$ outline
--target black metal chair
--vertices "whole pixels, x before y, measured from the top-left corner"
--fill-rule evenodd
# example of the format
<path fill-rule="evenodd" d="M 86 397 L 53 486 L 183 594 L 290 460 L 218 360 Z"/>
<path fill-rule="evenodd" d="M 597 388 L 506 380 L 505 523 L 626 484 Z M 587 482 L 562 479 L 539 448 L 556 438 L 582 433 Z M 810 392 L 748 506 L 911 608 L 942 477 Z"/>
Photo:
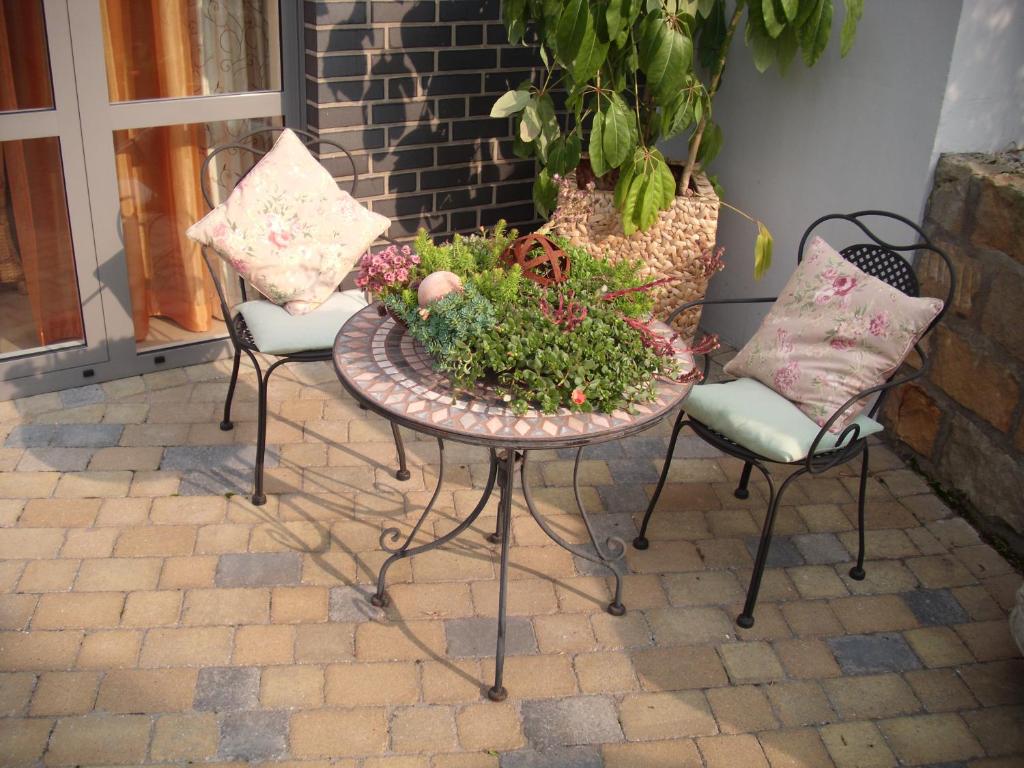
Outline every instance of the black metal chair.
<path fill-rule="evenodd" d="M 850 424 L 841 432 L 834 449 L 818 452 L 818 447 L 838 418 L 856 403 L 866 398 L 878 396 L 866 413 L 871 418 L 878 413 L 887 395 L 893 388 L 922 376 L 930 365 L 919 342 L 914 347 L 921 360 L 920 368 L 897 377 L 897 370 L 884 383 L 856 394 L 840 407 L 818 431 L 805 457 L 789 463 L 766 457 L 734 441 L 687 414 L 685 402 L 675 422 L 664 466 L 634 544 L 637 549 L 648 549 L 647 528 L 665 483 L 679 434 L 683 426 L 689 425 L 699 437 L 719 450 L 744 462 L 739 484 L 734 493 L 737 498 L 745 499 L 749 497 L 748 485 L 752 469 L 757 468 L 767 480 L 769 492 L 769 500 L 744 607 L 736 620 L 739 627 L 748 628 L 754 625 L 753 614 L 771 542 L 773 525 L 782 496 L 793 480 L 805 474 L 814 476 L 861 456 L 861 465 L 858 502 L 858 562 L 849 570 L 850 578 L 864 580 L 864 528 L 865 500 L 869 461 L 867 436 L 861 436 L 858 425 Z M 916 224 L 897 214 L 870 210 L 847 214 L 832 214 L 821 217 L 806 230 L 801 240 L 797 256 L 798 262 L 802 259 L 805 245 L 812 232 L 825 222 L 844 221 L 855 225 L 870 241 L 845 247 L 840 252 L 842 257 L 864 271 L 910 296 L 919 296 L 919 284 L 911 265 L 899 253 L 926 251 L 937 255 L 948 271 L 948 289 L 943 308 L 928 327 L 922 337 L 934 328 L 948 309 L 954 292 L 955 274 L 949 259 Z M 915 241 L 905 245 L 893 245 L 878 237 L 861 220 L 866 217 L 877 217 L 900 223 L 911 229 Z M 691 307 L 714 304 L 773 303 L 777 297 L 744 299 L 700 300 L 684 304 L 672 313 L 672 319 Z M 794 468 L 777 489 L 767 463 L 784 464 Z M 711 361 L 706 355 L 704 365 L 705 378 Z"/>
<path fill-rule="evenodd" d="M 270 354 L 276 358 L 263 372 L 256 354 L 268 354 L 260 351 L 241 314 L 232 311 L 214 265 L 222 263 L 217 256 L 212 260 L 204 245 L 202 254 L 218 295 L 223 315 L 234 351 L 232 372 L 220 428 L 225 431 L 232 430 L 231 409 L 239 372 L 241 356 L 243 352 L 249 357 L 257 373 L 258 387 L 258 416 L 254 487 L 251 499 L 254 506 L 266 503 L 263 487 L 266 444 L 268 385 L 271 374 L 280 366 L 286 363 L 324 362 L 332 360 L 332 348 L 314 349 L 286 354 Z M 235 184 L 269 151 L 273 134 L 285 130 L 277 126 L 253 131 L 232 142 L 217 146 L 206 157 L 201 167 L 200 178 L 202 193 L 206 203 L 212 209 L 214 204 L 211 196 L 209 166 L 219 154 L 229 151 L 248 153 L 252 160 Z M 347 158 L 352 169 L 350 193 L 355 197 L 358 181 L 358 174 L 352 157 L 348 151 L 335 142 L 320 138 L 308 132 L 292 129 L 308 148 L 320 145 L 342 154 Z M 396 423 L 391 426 L 399 461 L 396 476 L 400 481 L 410 478 L 402 438 Z M 243 301 L 248 298 L 245 280 L 239 277 L 240 290 Z"/>

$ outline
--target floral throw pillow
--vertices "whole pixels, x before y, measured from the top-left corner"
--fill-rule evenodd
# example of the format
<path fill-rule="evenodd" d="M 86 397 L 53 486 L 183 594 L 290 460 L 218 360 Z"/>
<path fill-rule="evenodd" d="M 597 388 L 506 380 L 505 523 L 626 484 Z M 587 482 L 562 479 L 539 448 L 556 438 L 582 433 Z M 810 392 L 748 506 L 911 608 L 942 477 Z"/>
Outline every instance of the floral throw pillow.
<path fill-rule="evenodd" d="M 753 378 L 789 399 L 821 427 L 853 394 L 883 383 L 898 367 L 944 305 L 939 299 L 910 297 L 845 260 L 818 236 L 810 242 L 806 258 L 800 263 L 756 334 L 723 369 L 731 376 Z M 851 408 L 838 419 L 829 431 L 840 432 L 871 400 L 867 399 Z"/>
<path fill-rule="evenodd" d="M 228 199 L 187 230 L 188 237 L 212 248 L 263 295 L 295 316 L 309 312 L 328 299 L 372 242 L 390 227 L 390 219 L 369 211 L 342 189 L 293 132 L 285 129 L 270 150 L 237 185 Z"/>

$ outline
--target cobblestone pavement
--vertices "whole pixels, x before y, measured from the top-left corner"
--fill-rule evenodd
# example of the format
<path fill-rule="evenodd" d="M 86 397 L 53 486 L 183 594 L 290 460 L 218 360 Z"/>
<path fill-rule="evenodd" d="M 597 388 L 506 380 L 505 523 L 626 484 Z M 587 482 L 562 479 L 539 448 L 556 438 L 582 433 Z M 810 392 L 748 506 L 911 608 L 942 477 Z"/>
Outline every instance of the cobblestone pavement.
<path fill-rule="evenodd" d="M 492 675 L 497 551 L 483 537 L 494 525 L 494 502 L 468 536 L 392 569 L 391 606 L 382 613 L 364 600 L 382 558 L 377 539 L 383 526 L 409 527 L 437 478 L 436 444 L 409 436 L 413 478 L 397 482 L 389 429 L 345 397 L 328 366 L 299 366 L 272 382 L 267 506 L 248 504 L 255 433 L 254 379 L 243 376 L 232 433 L 218 430 L 228 366 L 215 362 L 0 404 L 0 760 L 4 765 L 235 764 L 355 768 L 787 767 L 925 765 L 1007 768 L 1024 762 L 1024 666 L 1005 622 L 1020 577 L 883 445 L 875 447 L 870 487 L 867 580 L 854 583 L 846 575 L 855 546 L 853 469 L 794 485 L 778 518 L 776 547 L 751 631 L 735 627 L 763 511 L 764 487 L 754 483 L 749 501 L 733 498 L 739 463 L 712 452 L 691 435 L 682 439 L 647 551 L 628 550 L 624 617 L 609 616 L 607 579 L 548 540 L 518 502 L 514 510 L 506 703 L 492 704 L 482 694 Z M 652 488 L 667 440 L 667 426 L 650 434 L 593 449 L 584 463 L 584 497 L 602 531 L 632 534 Z M 570 455 L 560 452 L 535 463 L 538 505 L 558 531 L 577 543 L 586 535 L 572 506 Z M 449 478 L 431 534 L 448 530 L 471 508 L 488 469 L 482 450 L 451 444 Z"/>

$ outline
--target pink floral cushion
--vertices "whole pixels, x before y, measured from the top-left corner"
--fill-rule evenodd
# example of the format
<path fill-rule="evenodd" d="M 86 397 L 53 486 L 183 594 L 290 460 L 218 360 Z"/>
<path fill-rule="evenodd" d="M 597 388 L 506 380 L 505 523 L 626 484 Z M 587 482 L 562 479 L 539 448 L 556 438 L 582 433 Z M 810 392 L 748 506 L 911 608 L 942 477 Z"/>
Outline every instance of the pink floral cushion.
<path fill-rule="evenodd" d="M 270 150 L 235 187 L 228 199 L 187 230 L 188 237 L 212 248 L 271 302 L 281 305 L 292 315 L 303 314 L 316 308 L 329 297 L 373 241 L 389 228 L 390 219 L 369 211 L 339 187 L 325 169 L 292 131 L 285 129 Z"/>
<path fill-rule="evenodd" d="M 757 332 L 724 369 L 730 376 L 754 378 L 791 401 L 821 427 L 853 394 L 883 383 L 908 355 L 913 346 L 944 306 L 939 299 L 910 297 L 845 260 L 818 236 L 809 243 L 806 258 L 800 263 Z M 869 398 L 847 410 L 830 429 L 839 433 L 870 402 Z"/>

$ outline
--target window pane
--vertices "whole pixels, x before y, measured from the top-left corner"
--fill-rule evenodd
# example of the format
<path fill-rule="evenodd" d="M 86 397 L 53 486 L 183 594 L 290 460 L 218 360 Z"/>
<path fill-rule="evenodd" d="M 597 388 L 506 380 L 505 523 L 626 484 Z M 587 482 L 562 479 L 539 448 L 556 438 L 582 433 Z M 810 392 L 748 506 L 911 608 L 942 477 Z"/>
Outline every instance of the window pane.
<path fill-rule="evenodd" d="M 53 107 L 52 85 L 47 46 L 42 0 L 0 0 L 0 111 L 48 109 Z"/>
<path fill-rule="evenodd" d="M 200 186 L 200 168 L 209 149 L 235 140 L 257 128 L 281 122 L 276 118 L 120 130 L 114 133 L 123 240 L 128 269 L 136 341 L 140 348 L 176 342 L 186 343 L 217 336 L 226 336 L 219 301 L 199 247 L 185 236 L 185 230 L 208 212 Z M 221 153 L 208 170 L 214 204 L 222 200 L 254 158 L 246 152 Z M 228 290 L 230 304 L 241 299 L 236 276 L 219 258 L 214 263 L 221 285 Z"/>
<path fill-rule="evenodd" d="M 13 356 L 38 347 L 84 340 L 77 279 L 65 194 L 59 140 L 52 138 L 0 142 L 0 295 L 0 357 Z"/>
<path fill-rule="evenodd" d="M 102 5 L 109 98 L 113 102 L 280 89 L 280 62 L 278 0 L 103 0 Z"/>

